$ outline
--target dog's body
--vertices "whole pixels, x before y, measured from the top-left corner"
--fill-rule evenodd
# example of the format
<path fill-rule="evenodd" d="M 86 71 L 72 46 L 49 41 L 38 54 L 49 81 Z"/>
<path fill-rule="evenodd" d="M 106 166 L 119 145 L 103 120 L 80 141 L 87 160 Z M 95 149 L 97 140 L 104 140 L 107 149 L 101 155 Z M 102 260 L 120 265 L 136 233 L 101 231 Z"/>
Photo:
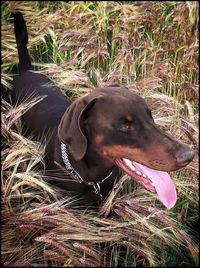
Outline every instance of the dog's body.
<path fill-rule="evenodd" d="M 155 124 L 150 111 L 142 98 L 134 94 L 126 88 L 118 87 L 114 87 L 100 88 L 95 90 L 90 94 L 70 104 L 55 85 L 46 76 L 31 71 L 32 67 L 26 46 L 28 41 L 28 37 L 25 23 L 21 14 L 17 13 L 15 16 L 15 31 L 18 49 L 20 66 L 20 75 L 15 78 L 13 84 L 13 101 L 18 103 L 24 101 L 27 97 L 46 96 L 45 98 L 34 106 L 22 117 L 23 129 L 26 136 L 31 135 L 37 138 L 43 136 L 47 137 L 46 156 L 46 173 L 53 177 L 53 183 L 70 192 L 76 194 L 82 194 L 86 201 L 86 204 L 97 201 L 107 196 L 119 174 L 118 166 L 126 171 L 127 166 L 123 168 L 125 162 L 121 163 L 119 159 L 129 159 L 158 170 L 166 171 L 175 170 L 184 166 L 190 162 L 194 155 L 193 151 L 188 147 L 180 143 L 161 131 Z M 72 172 L 72 180 L 68 181 L 67 168 Z"/>

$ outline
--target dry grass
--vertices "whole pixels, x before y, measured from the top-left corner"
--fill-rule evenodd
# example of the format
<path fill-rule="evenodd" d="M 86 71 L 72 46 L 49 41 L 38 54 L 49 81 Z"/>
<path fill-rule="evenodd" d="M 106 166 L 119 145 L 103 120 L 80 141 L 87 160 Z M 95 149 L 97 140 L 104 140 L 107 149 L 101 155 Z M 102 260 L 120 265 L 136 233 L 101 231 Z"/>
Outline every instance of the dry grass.
<path fill-rule="evenodd" d="M 72 99 L 89 92 L 97 86 L 116 83 L 123 85 L 144 97 L 152 109 L 155 120 L 162 128 L 186 143 L 192 145 L 197 152 L 198 146 L 198 61 L 197 51 L 198 47 L 198 2 L 158 2 L 154 1 L 132 3 L 128 2 L 73 2 L 5 1 L 2 5 L 2 82 L 7 96 L 12 78 L 17 72 L 16 65 L 18 61 L 12 22 L 11 12 L 19 10 L 25 15 L 29 33 L 29 48 L 36 70 L 48 74 L 68 97 Z M 197 230 L 198 208 L 198 157 L 185 169 L 172 174 L 176 184 L 179 198 L 176 207 L 170 211 L 164 210 L 156 196 L 130 181 L 128 176 L 123 176 L 102 206 L 99 211 L 86 211 L 72 210 L 69 205 L 73 200 L 67 197 L 63 198 L 58 190 L 49 185 L 38 169 L 38 164 L 43 165 L 44 143 L 31 141 L 21 135 L 20 116 L 38 100 L 14 108 L 3 100 L 2 113 L 2 262 L 5 266 L 88 266 L 178 266 L 186 264 L 190 266 L 198 266 Z"/>

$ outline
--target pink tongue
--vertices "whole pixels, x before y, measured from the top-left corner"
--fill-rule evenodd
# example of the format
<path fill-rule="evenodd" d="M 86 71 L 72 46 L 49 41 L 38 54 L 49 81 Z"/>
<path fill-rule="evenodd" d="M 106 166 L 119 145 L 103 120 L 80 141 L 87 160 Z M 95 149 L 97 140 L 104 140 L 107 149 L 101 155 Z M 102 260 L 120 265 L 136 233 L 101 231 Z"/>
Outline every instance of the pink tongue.
<path fill-rule="evenodd" d="M 143 173 L 148 176 L 148 177 L 153 183 L 160 200 L 168 209 L 172 208 L 175 204 L 177 200 L 177 195 L 175 185 L 167 172 L 160 171 L 151 169 L 138 163 L 134 162 L 132 162 L 136 169 L 142 171 L 142 173 Z"/>

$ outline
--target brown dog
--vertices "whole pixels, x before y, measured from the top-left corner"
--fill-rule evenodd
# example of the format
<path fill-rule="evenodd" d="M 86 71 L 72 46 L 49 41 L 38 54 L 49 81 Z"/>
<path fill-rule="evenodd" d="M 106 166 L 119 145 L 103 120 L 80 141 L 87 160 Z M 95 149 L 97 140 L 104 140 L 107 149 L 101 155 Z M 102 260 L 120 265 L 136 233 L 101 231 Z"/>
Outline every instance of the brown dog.
<path fill-rule="evenodd" d="M 53 183 L 74 194 L 81 194 L 84 199 L 86 205 L 101 200 L 107 196 L 119 174 L 119 170 L 123 170 L 149 190 L 157 193 L 162 203 L 168 208 L 173 207 L 177 199 L 175 187 L 170 177 L 165 171 L 172 171 L 186 166 L 194 157 L 193 150 L 174 139 L 159 129 L 152 118 L 151 113 L 143 99 L 124 87 L 109 87 L 96 89 L 90 94 L 77 100 L 70 105 L 55 85 L 44 75 L 33 72 L 29 55 L 27 49 L 28 37 L 25 23 L 21 13 L 15 13 L 14 24 L 19 57 L 20 75 L 15 78 L 13 84 L 13 101 L 20 103 L 27 97 L 46 96 L 43 100 L 30 109 L 22 118 L 24 135 L 31 135 L 37 138 L 43 136 L 47 137 L 46 156 L 46 173 L 53 178 Z M 71 180 L 65 173 L 71 173 Z"/>

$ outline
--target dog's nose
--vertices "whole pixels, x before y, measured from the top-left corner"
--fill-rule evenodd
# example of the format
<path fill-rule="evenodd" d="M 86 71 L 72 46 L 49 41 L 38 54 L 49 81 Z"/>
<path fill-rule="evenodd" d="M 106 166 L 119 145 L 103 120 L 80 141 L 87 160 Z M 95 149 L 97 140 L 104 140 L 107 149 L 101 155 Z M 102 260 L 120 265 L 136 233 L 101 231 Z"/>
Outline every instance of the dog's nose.
<path fill-rule="evenodd" d="M 176 158 L 178 166 L 183 167 L 190 163 L 193 159 L 194 157 L 194 153 L 193 149 L 189 148 L 191 147 L 184 146 L 184 147 L 180 149 L 176 156 Z"/>

